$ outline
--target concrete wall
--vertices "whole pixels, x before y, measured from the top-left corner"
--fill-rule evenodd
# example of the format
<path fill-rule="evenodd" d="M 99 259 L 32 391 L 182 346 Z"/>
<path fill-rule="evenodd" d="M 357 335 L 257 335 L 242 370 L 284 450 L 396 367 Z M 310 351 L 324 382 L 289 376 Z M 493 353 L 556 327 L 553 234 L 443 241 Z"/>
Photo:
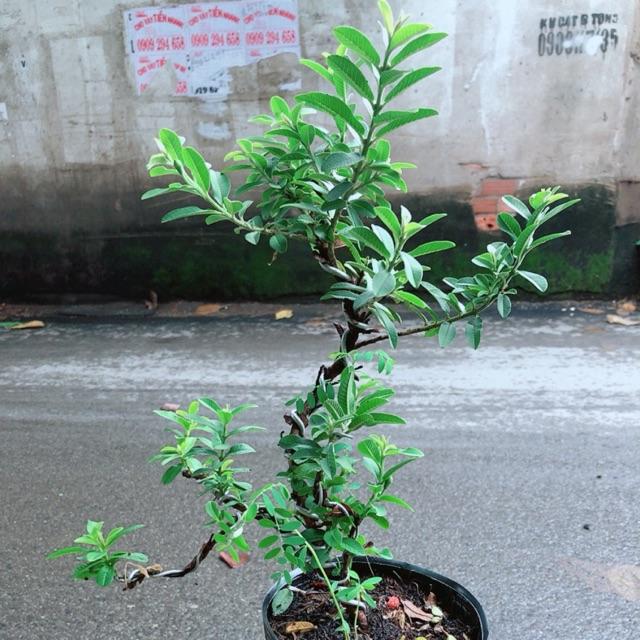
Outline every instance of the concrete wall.
<path fill-rule="evenodd" d="M 289 88 L 299 81 L 304 91 L 320 88 L 317 78 L 286 54 L 233 70 L 230 96 L 224 103 L 170 95 L 170 77 L 160 78 L 148 92 L 138 97 L 125 54 L 123 10 L 153 4 L 104 0 L 4 0 L 0 6 L 0 242 L 0 291 L 10 295 L 58 291 L 109 291 L 134 295 L 153 287 L 163 296 L 262 296 L 316 291 L 320 285 L 302 246 L 269 269 L 262 268 L 267 251 L 254 253 L 233 235 L 188 224 L 159 228 L 158 220 L 168 203 L 140 203 L 139 194 L 151 185 L 144 169 L 158 127 L 175 128 L 217 165 L 236 139 L 257 130 L 246 119 L 264 110 L 273 92 L 291 98 Z M 420 169 L 406 174 L 412 196 L 395 199 L 427 211 L 446 209 L 451 214 L 443 234 L 459 241 L 465 259 L 495 234 L 495 216 L 501 194 L 513 191 L 524 194 L 539 185 L 561 184 L 584 201 L 567 219 L 574 238 L 542 254 L 538 266 L 550 276 L 554 290 L 597 293 L 633 290 L 639 284 L 635 240 L 640 238 L 640 4 L 626 0 L 566 0 L 559 11 L 557 1 L 395 0 L 394 7 L 450 33 L 450 38 L 422 54 L 423 62 L 445 69 L 404 96 L 405 107 L 433 106 L 441 115 L 391 136 L 396 158 L 414 161 Z M 329 4 L 299 0 L 303 56 L 315 59 L 332 47 L 331 25 L 352 23 L 371 34 L 377 29 L 374 0 L 337 0 Z M 235 247 L 255 272 L 221 279 Z M 442 270 L 463 266 L 449 257 Z M 574 37 L 584 31 L 592 32 L 579 43 Z"/>

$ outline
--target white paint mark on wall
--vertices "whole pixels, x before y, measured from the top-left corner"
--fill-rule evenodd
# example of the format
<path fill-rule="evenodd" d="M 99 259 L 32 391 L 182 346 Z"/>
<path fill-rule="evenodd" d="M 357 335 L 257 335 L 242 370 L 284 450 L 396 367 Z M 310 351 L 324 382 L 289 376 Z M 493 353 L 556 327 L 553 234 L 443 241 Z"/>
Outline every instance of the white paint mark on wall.
<path fill-rule="evenodd" d="M 298 79 L 290 82 L 279 84 L 279 90 L 284 91 L 296 91 L 301 89 L 301 81 L 302 80 Z"/>
<path fill-rule="evenodd" d="M 0 121 L 8 121 L 8 113 L 7 109 L 6 104 L 5 102 L 0 102 Z"/>
<path fill-rule="evenodd" d="M 594 36 L 587 38 L 584 47 L 586 53 L 591 56 L 595 55 L 604 43 L 604 37 L 601 35 L 594 35 Z"/>
<path fill-rule="evenodd" d="M 226 103 L 205 100 L 204 99 L 200 106 L 200 110 L 202 113 L 217 116 L 221 116 L 225 115 L 228 110 L 228 105 L 224 104 Z"/>
<path fill-rule="evenodd" d="M 228 123 L 226 122 L 220 125 L 214 123 L 201 121 L 197 125 L 197 133 L 205 139 L 219 141 L 228 140 L 231 136 L 231 132 Z"/>

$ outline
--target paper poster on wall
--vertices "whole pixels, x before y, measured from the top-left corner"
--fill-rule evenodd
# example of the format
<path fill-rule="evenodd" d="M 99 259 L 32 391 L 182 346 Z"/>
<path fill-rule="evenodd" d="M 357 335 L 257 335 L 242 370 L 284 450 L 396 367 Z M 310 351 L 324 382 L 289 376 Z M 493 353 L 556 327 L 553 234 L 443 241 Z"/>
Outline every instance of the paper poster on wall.
<path fill-rule="evenodd" d="M 228 97 L 231 86 L 230 68 L 250 64 L 279 53 L 290 52 L 300 56 L 299 18 L 297 0 L 228 0 L 216 3 L 207 2 L 168 7 L 151 7 L 128 10 L 124 14 L 126 44 L 136 81 L 136 88 L 139 95 L 148 91 L 159 72 L 169 70 L 176 75 L 172 93 L 177 96 L 198 96 L 221 101 Z"/>
<path fill-rule="evenodd" d="M 125 28 L 129 54 L 179 52 L 183 53 L 187 51 L 184 7 L 175 7 L 159 8 L 155 7 L 132 10 L 125 12 Z"/>
<path fill-rule="evenodd" d="M 161 54 L 135 54 L 132 58 L 138 96 L 149 89 L 151 85 L 161 74 L 170 80 L 172 94 L 178 96 L 188 95 L 189 84 L 189 64 L 187 54 L 165 53 Z"/>
<path fill-rule="evenodd" d="M 297 0 L 280 0 L 276 1 L 262 0 L 244 2 L 243 20 L 245 27 L 245 42 L 247 62 L 258 60 L 283 52 L 292 52 L 299 53 L 299 26 Z"/>

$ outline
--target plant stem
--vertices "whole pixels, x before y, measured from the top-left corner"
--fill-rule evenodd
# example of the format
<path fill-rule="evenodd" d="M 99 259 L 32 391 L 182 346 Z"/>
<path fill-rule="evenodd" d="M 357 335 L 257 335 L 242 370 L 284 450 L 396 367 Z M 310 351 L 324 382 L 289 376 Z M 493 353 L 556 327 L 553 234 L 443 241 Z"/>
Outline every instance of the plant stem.
<path fill-rule="evenodd" d="M 352 179 L 352 186 L 344 195 L 345 200 L 357 191 L 357 181 L 367 164 L 366 160 L 366 156 L 373 140 L 374 126 L 374 120 L 382 107 L 382 93 L 384 89 L 379 79 L 378 83 L 376 99 L 372 105 L 372 113 L 371 120 L 367 136 L 363 142 L 361 150 L 362 159 L 354 168 Z M 331 265 L 335 267 L 338 263 L 335 253 L 335 234 L 336 228 L 344 209 L 338 209 L 331 220 L 330 230 L 328 236 L 329 245 L 328 249 Z M 386 69 L 391 51 L 390 46 L 388 44 L 382 66 L 378 69 L 379 75 Z"/>
<path fill-rule="evenodd" d="M 336 608 L 340 620 L 343 626 L 344 636 L 345 640 L 350 640 L 349 624 L 346 620 L 341 606 L 338 601 L 330 580 L 312 545 L 296 530 L 296 533 L 304 542 L 309 551 L 312 555 L 325 583 Z"/>

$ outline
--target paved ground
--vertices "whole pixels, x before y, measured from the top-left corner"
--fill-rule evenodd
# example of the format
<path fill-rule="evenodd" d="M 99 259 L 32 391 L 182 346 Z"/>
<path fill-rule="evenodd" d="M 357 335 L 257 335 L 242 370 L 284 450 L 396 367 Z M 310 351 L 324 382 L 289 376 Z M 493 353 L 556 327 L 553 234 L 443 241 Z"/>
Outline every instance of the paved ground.
<path fill-rule="evenodd" d="M 8 639 L 121 640 L 149 638 L 201 640 L 252 640 L 261 638 L 259 606 L 271 569 L 259 559 L 233 572 L 213 558 L 194 576 L 181 580 L 155 580 L 128 594 L 69 580 L 70 560 L 44 561 L 44 553 L 73 539 L 88 516 L 111 523 L 147 523 L 135 537 L 136 546 L 167 567 L 187 560 L 205 537 L 202 508 L 191 484 L 182 481 L 166 489 L 159 484 L 159 469 L 144 460 L 164 442 L 163 422 L 150 412 L 166 401 L 183 402 L 204 393 L 229 402 L 253 401 L 261 405 L 251 416 L 270 430 L 254 440 L 266 450 L 255 466 L 257 481 L 269 479 L 281 463 L 274 441 L 281 428 L 282 400 L 313 379 L 317 365 L 334 347 L 333 332 L 322 309 L 297 309 L 293 320 L 245 319 L 122 319 L 115 321 L 51 321 L 39 332 L 0 332 L 0 541 L 0 637 Z M 572 314 L 553 305 L 526 309 L 507 322 L 489 321 L 483 347 L 474 354 L 459 341 L 445 351 L 419 338 L 405 340 L 394 376 L 398 392 L 397 406 L 409 420 L 409 426 L 394 429 L 397 442 L 421 446 L 428 455 L 399 478 L 397 490 L 419 507 L 417 514 L 397 512 L 391 534 L 378 534 L 379 541 L 392 545 L 398 558 L 429 566 L 466 584 L 485 605 L 494 640 L 624 640 L 637 637 L 640 611 L 640 327 L 607 326 L 602 315 Z"/>

